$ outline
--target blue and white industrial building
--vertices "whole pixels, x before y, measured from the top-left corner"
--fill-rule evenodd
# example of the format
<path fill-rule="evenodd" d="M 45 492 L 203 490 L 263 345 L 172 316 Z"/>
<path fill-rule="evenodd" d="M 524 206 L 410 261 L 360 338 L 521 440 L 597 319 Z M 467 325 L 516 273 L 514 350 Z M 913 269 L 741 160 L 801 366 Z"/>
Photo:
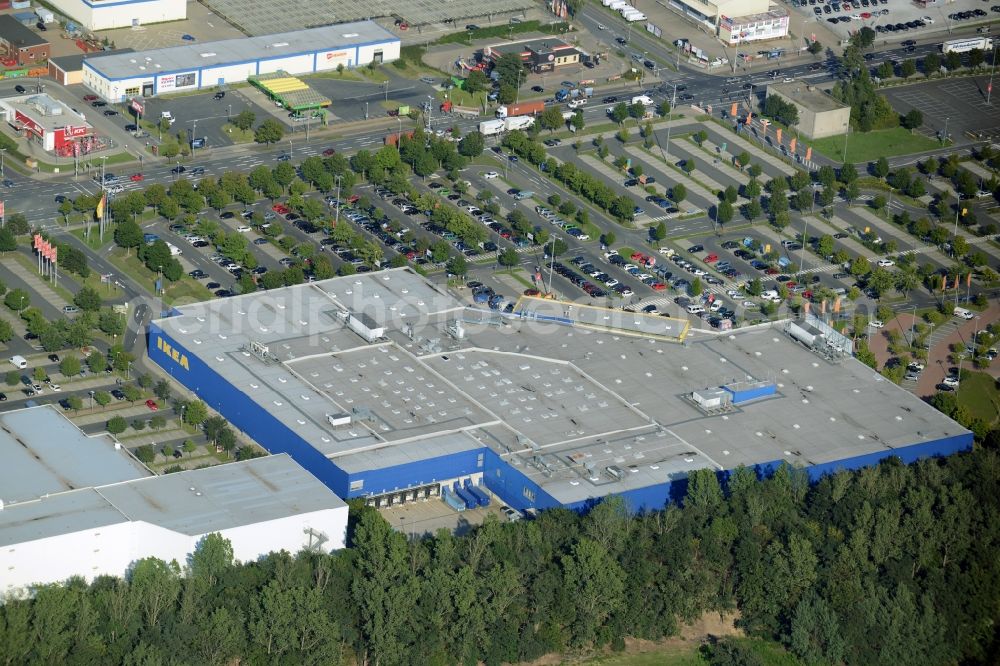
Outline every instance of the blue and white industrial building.
<path fill-rule="evenodd" d="M 169 21 L 178 21 L 186 19 L 186 0 L 49 0 L 48 5 L 69 17 L 88 30 L 103 30 L 138 26 Z"/>
<path fill-rule="evenodd" d="M 458 481 L 476 483 L 519 510 L 562 506 L 581 509 L 609 494 L 623 495 L 634 509 L 658 508 L 683 493 L 688 472 L 707 467 L 722 473 L 744 464 L 766 472 L 784 461 L 807 470 L 813 478 L 835 470 L 869 465 L 894 455 L 906 461 L 965 450 L 972 446 L 972 433 L 832 345 L 807 346 L 780 324 L 720 335 L 694 332 L 681 343 L 671 342 L 681 320 L 535 300 L 520 303 L 513 316 L 470 308 L 407 268 L 329 280 L 182 307 L 150 324 L 148 338 L 150 358 L 272 453 L 288 453 L 343 498 L 364 498 L 378 507 L 435 496 Z"/>
<path fill-rule="evenodd" d="M 211 88 L 245 81 L 251 76 L 282 71 L 292 75 L 304 75 L 334 70 L 340 65 L 349 68 L 399 59 L 400 39 L 373 21 L 360 21 L 262 36 L 206 42 L 139 52 L 96 56 L 83 62 L 83 83 L 106 101 L 122 102 L 138 97 L 146 98 L 164 94 Z"/>

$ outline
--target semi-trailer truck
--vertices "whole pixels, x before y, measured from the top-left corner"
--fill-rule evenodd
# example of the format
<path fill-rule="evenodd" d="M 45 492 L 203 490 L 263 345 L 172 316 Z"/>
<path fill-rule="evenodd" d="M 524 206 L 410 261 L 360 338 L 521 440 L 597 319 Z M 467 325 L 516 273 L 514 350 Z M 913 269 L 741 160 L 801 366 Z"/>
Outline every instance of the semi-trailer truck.
<path fill-rule="evenodd" d="M 946 54 L 952 52 L 963 53 L 978 49 L 982 51 L 990 51 L 993 47 L 993 40 L 988 37 L 968 37 L 970 38 L 957 39 L 944 42 L 941 46 L 942 52 Z"/>
<path fill-rule="evenodd" d="M 533 101 L 521 103 L 505 105 L 498 107 L 496 113 L 497 118 L 504 118 L 516 116 L 527 116 L 540 114 L 544 110 L 545 106 L 544 101 Z"/>

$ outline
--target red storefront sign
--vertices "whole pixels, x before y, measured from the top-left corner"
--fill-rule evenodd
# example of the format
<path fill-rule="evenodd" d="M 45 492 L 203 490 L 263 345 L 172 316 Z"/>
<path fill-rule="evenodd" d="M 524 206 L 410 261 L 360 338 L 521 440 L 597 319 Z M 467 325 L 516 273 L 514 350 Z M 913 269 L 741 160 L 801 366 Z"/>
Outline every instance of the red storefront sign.
<path fill-rule="evenodd" d="M 21 111 L 15 110 L 15 121 L 25 128 L 28 129 L 40 137 L 44 135 L 44 129 L 29 117 L 22 113 Z"/>

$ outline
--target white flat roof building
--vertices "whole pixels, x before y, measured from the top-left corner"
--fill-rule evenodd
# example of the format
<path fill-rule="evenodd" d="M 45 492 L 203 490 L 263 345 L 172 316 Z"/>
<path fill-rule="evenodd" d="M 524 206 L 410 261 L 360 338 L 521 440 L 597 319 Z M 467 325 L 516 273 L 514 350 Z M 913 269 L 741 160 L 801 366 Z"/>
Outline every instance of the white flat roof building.
<path fill-rule="evenodd" d="M 100 30 L 138 26 L 154 23 L 186 19 L 186 0 L 50 0 L 49 5 L 76 21 L 88 30 Z"/>
<path fill-rule="evenodd" d="M 294 76 L 334 70 L 340 65 L 348 68 L 375 63 L 389 62 L 399 58 L 400 39 L 373 21 L 354 22 L 255 37 L 205 42 L 140 52 L 91 57 L 83 62 L 83 83 L 107 101 L 119 102 L 136 97 L 146 97 L 212 87 L 245 81 L 252 76 L 282 71 Z"/>
<path fill-rule="evenodd" d="M 215 532 L 230 540 L 237 560 L 250 561 L 272 551 L 314 548 L 328 551 L 344 547 L 348 508 L 333 492 L 285 454 L 161 476 L 154 475 L 108 435 L 87 436 L 50 405 L 0 414 L 0 571 L 0 596 L 37 584 L 59 582 L 76 575 L 88 580 L 100 575 L 123 575 L 135 561 L 149 557 L 182 563 L 204 537 Z"/>

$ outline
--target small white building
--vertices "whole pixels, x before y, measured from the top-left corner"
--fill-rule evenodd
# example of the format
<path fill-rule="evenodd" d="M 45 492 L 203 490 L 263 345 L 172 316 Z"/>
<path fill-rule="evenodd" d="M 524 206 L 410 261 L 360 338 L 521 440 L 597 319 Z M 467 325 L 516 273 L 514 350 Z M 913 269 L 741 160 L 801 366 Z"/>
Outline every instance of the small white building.
<path fill-rule="evenodd" d="M 349 68 L 399 59 L 400 39 L 373 21 L 360 21 L 284 33 L 192 44 L 149 51 L 90 57 L 83 62 L 83 83 L 106 101 L 121 102 L 138 97 L 146 98 L 175 92 L 196 90 L 245 81 L 251 76 L 283 71 L 293 76 L 334 70 L 340 65 Z"/>
<path fill-rule="evenodd" d="M 49 0 L 48 4 L 89 30 L 102 30 L 143 25 L 153 23 L 186 19 L 186 0 L 117 0 L 113 1 L 89 0 Z"/>
<path fill-rule="evenodd" d="M 34 585 L 59 582 L 76 575 L 89 581 L 100 575 L 123 576 L 135 561 L 152 556 L 184 565 L 203 537 L 216 532 L 231 542 L 236 560 L 250 561 L 276 550 L 295 552 L 308 547 L 326 552 L 344 547 L 348 512 L 346 504 L 316 478 L 285 454 L 158 476 L 153 474 L 108 435 L 87 436 L 53 407 L 47 405 L 0 414 L 0 572 L 0 597 Z"/>

